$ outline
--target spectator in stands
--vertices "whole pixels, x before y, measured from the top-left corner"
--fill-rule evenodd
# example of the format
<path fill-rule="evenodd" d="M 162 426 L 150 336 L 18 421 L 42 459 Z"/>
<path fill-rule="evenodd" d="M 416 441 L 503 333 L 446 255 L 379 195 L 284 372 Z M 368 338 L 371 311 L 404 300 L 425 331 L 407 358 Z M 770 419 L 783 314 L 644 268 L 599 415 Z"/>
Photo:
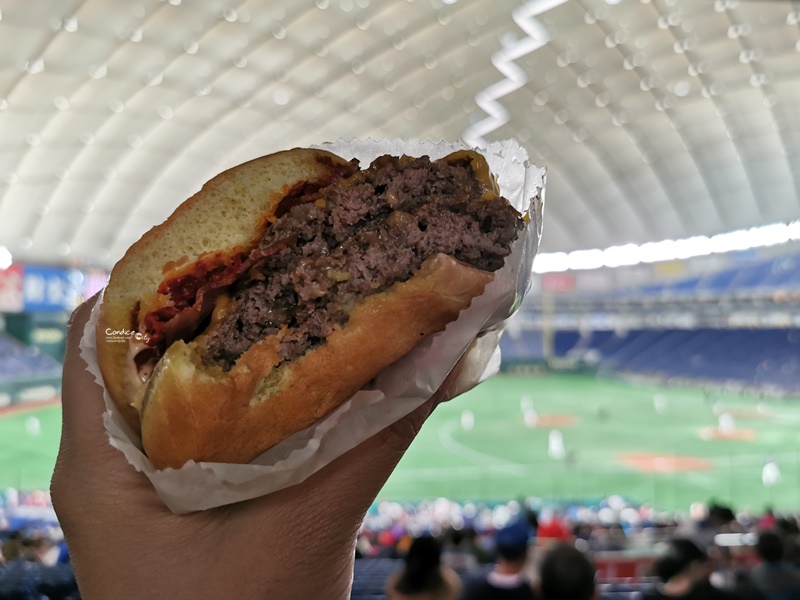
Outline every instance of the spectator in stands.
<path fill-rule="evenodd" d="M 466 582 L 460 600 L 531 600 L 535 598 L 533 590 L 530 584 L 525 578 L 523 571 L 528 555 L 529 530 L 526 524 L 517 523 L 508 526 L 497 531 L 495 536 L 497 560 L 493 570 L 486 575 L 474 578 Z"/>
<path fill-rule="evenodd" d="M 31 541 L 31 559 L 44 565 L 49 566 L 56 564 L 60 554 L 60 550 L 53 540 L 45 536 L 41 535 Z"/>
<path fill-rule="evenodd" d="M 375 536 L 370 532 L 365 531 L 360 533 L 357 540 L 355 551 L 355 555 L 357 559 L 364 558 L 372 558 L 378 556 L 378 549 L 374 546 Z"/>
<path fill-rule="evenodd" d="M 711 584 L 709 579 L 713 569 L 708 557 L 704 551 L 693 541 L 677 537 L 669 542 L 664 553 L 655 563 L 655 574 L 662 583 L 655 590 L 644 596 L 653 600 L 660 600 L 672 598 L 680 598 L 686 600 L 732 600 L 737 597 L 715 588 Z"/>
<path fill-rule="evenodd" d="M 539 515 L 537 511 L 529 506 L 527 506 L 524 502 L 521 504 L 525 505 L 524 515 L 527 522 L 530 528 L 532 535 L 537 535 L 539 524 Z"/>
<path fill-rule="evenodd" d="M 765 531 L 767 530 L 771 530 L 775 527 L 777 523 L 777 519 L 772 508 L 767 506 L 764 516 L 760 520 L 758 524 L 758 528 Z"/>
<path fill-rule="evenodd" d="M 170 513 L 145 476 L 129 465 L 123 455 L 109 444 L 103 424 L 104 403 L 101 389 L 87 370 L 79 351 L 79 342 L 94 304 L 94 299 L 77 309 L 70 322 L 62 383 L 62 440 L 52 483 L 53 504 L 66 537 L 74 570 L 84 598 L 272 598 L 316 598 L 343 600 L 349 597 L 353 568 L 355 543 L 361 520 L 435 405 L 447 397 L 447 390 L 459 371 L 455 369 L 430 401 L 299 484 L 263 497 L 218 509 L 182 515 Z"/>
<path fill-rule="evenodd" d="M 5 561 L 8 561 L 16 559 L 21 549 L 22 545 L 19 532 L 13 532 L 0 548 L 0 556 L 2 556 Z"/>
<path fill-rule="evenodd" d="M 543 600 L 589 600 L 600 597 L 595 585 L 596 569 L 587 556 L 574 547 L 563 543 L 559 543 L 552 546 L 547 552 L 540 569 L 540 589 Z"/>
<path fill-rule="evenodd" d="M 730 547 L 714 545 L 708 553 L 714 568 L 709 580 L 714 588 L 725 590 L 734 594 L 738 600 L 765 600 L 762 594 L 753 584 L 747 571 L 737 566 Z"/>
<path fill-rule="evenodd" d="M 736 521 L 734 512 L 730 507 L 721 505 L 714 502 L 709 508 L 709 524 L 712 530 L 717 533 L 723 533 L 734 532 L 738 530 L 738 525 Z"/>
<path fill-rule="evenodd" d="M 618 522 L 609 526 L 607 530 L 607 535 L 605 541 L 605 546 L 602 550 L 609 551 L 621 551 L 626 549 L 628 544 L 627 538 L 622 527 Z"/>
<path fill-rule="evenodd" d="M 405 566 L 403 570 L 391 576 L 386 586 L 388 600 L 409 600 L 413 599 L 428 600 L 456 600 L 461 590 L 461 580 L 454 570 L 446 566 L 441 565 L 441 548 L 439 542 L 430 535 L 414 538 L 405 557 Z"/>
<path fill-rule="evenodd" d="M 779 598 L 787 600 L 793 600 L 800 599 L 800 572 L 784 562 L 784 546 L 781 537 L 773 531 L 765 531 L 760 534 L 756 546 L 756 552 L 763 562 L 751 572 L 751 579 L 754 585 L 769 598 Z"/>
<path fill-rule="evenodd" d="M 554 509 L 546 509 L 541 512 L 538 519 L 538 523 L 537 538 L 544 539 L 566 541 L 571 540 L 572 535 L 569 529 L 558 515 Z"/>
<path fill-rule="evenodd" d="M 720 589 L 734 590 L 737 584 L 737 575 L 738 571 L 730 547 L 726 546 L 718 546 L 716 545 L 709 549 L 708 555 L 714 566 L 710 579 L 713 586 Z"/>
<path fill-rule="evenodd" d="M 797 567 L 800 567 L 800 530 L 797 521 L 794 517 L 788 516 L 777 520 L 776 531 L 781 537 L 784 547 L 783 560 Z"/>
<path fill-rule="evenodd" d="M 442 560 L 444 564 L 453 569 L 459 571 L 468 571 L 476 569 L 479 565 L 478 561 L 474 552 L 470 546 L 471 542 L 462 530 L 454 528 L 450 530 L 446 540 L 442 556 Z"/>
<path fill-rule="evenodd" d="M 14 531 L 2 547 L 2 555 L 6 561 L 23 560 L 27 561 L 32 560 L 32 556 L 30 540 L 24 537 L 20 531 Z"/>

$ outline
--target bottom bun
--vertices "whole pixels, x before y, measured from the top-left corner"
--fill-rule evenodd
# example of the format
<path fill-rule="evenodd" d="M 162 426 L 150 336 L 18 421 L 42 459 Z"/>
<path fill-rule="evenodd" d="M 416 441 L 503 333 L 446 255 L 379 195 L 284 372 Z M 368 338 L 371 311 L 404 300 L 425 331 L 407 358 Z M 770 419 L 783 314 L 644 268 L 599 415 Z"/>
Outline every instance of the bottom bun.
<path fill-rule="evenodd" d="M 227 374 L 217 367 L 205 367 L 200 360 L 202 337 L 190 343 L 178 342 L 169 347 L 149 381 L 141 417 L 144 449 L 156 468 L 181 467 L 186 461 L 234 463 L 247 463 L 289 436 L 310 426 L 330 413 L 386 368 L 434 333 L 444 330 L 484 289 L 494 275 L 474 268 L 442 254 L 429 258 L 412 278 L 359 302 L 352 311 L 348 322 L 329 336 L 325 343 L 293 361 L 281 365 L 278 351 L 281 335 L 272 336 L 250 348 Z"/>

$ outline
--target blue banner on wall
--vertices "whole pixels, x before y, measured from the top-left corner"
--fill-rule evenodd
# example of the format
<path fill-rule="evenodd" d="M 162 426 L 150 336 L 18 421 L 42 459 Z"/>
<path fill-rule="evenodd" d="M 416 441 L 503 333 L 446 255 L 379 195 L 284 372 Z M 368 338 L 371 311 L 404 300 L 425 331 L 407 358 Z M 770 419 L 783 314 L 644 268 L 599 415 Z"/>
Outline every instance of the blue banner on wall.
<path fill-rule="evenodd" d="M 83 275 L 80 271 L 53 267 L 30 265 L 25 265 L 23 275 L 23 286 L 24 312 L 35 312 L 72 311 L 77 305 L 80 300 L 80 292 L 83 281 Z"/>

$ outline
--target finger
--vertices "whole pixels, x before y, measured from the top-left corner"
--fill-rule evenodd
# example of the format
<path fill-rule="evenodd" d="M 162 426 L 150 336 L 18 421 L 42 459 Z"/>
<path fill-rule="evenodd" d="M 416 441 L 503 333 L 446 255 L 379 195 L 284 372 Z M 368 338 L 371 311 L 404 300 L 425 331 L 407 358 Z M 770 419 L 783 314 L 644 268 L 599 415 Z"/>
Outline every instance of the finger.
<path fill-rule="evenodd" d="M 87 369 L 87 364 L 80 352 L 80 346 L 86 327 L 97 301 L 96 295 L 74 311 L 69 323 L 62 381 L 62 431 L 60 448 L 51 484 L 54 500 L 59 499 L 59 518 L 65 518 L 88 497 L 92 497 L 97 509 L 102 505 L 114 505 L 116 514 L 122 514 L 121 509 L 135 511 L 137 506 L 156 505 L 166 510 L 157 500 L 154 490 L 145 477 L 129 465 L 123 454 L 110 444 L 103 420 L 106 408 L 102 388 Z M 88 335 L 96 334 L 93 329 Z"/>
<path fill-rule="evenodd" d="M 72 315 L 68 326 L 67 341 L 62 380 L 62 411 L 63 435 L 70 439 L 75 438 L 75 443 L 87 438 L 95 438 L 102 429 L 102 415 L 104 411 L 104 404 L 102 398 L 102 390 L 87 369 L 87 365 L 79 350 L 86 326 L 98 297 L 94 296 L 75 310 Z"/>
<path fill-rule="evenodd" d="M 80 352 L 80 345 L 85 329 L 98 298 L 94 296 L 75 310 L 71 317 L 68 329 L 67 342 L 62 381 L 62 434 L 58 462 L 59 468 L 69 467 L 72 463 L 80 464 L 80 471 L 88 475 L 103 472 L 102 478 L 107 481 L 107 476 L 112 473 L 121 477 L 127 476 L 128 471 L 133 471 L 122 454 L 110 445 L 103 420 L 106 408 L 102 388 L 87 369 L 87 364 Z M 96 334 L 93 329 L 88 335 Z"/>

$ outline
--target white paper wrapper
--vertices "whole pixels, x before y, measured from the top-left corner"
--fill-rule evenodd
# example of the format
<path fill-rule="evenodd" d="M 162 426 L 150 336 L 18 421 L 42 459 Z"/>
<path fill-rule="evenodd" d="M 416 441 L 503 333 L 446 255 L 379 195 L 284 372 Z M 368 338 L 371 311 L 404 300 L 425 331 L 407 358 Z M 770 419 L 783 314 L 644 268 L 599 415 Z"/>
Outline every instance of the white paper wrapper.
<path fill-rule="evenodd" d="M 500 358 L 498 345 L 504 322 L 518 308 L 530 285 L 531 270 L 541 233 L 545 171 L 529 164 L 526 151 L 515 141 L 493 143 L 482 151 L 498 180 L 503 195 L 520 211 L 530 216 L 526 231 L 514 244 L 512 253 L 479 298 L 441 333 L 435 335 L 379 375 L 370 388 L 358 392 L 324 420 L 294 435 L 247 465 L 190 462 L 180 469 L 156 470 L 141 450 L 141 441 L 128 427 L 106 391 L 104 422 L 111 444 L 122 452 L 133 466 L 148 477 L 167 506 L 176 513 L 198 511 L 259 497 L 298 483 L 381 430 L 410 413 L 433 395 L 462 356 L 467 353 L 462 370 L 447 392 L 450 397 L 463 393 L 498 371 Z M 364 167 L 381 154 L 441 157 L 467 146 L 460 144 L 393 140 L 389 141 L 341 141 L 320 146 L 347 159 L 357 158 Z M 95 331 L 100 300 L 86 326 L 80 348 L 88 369 L 105 390 L 97 362 Z"/>

